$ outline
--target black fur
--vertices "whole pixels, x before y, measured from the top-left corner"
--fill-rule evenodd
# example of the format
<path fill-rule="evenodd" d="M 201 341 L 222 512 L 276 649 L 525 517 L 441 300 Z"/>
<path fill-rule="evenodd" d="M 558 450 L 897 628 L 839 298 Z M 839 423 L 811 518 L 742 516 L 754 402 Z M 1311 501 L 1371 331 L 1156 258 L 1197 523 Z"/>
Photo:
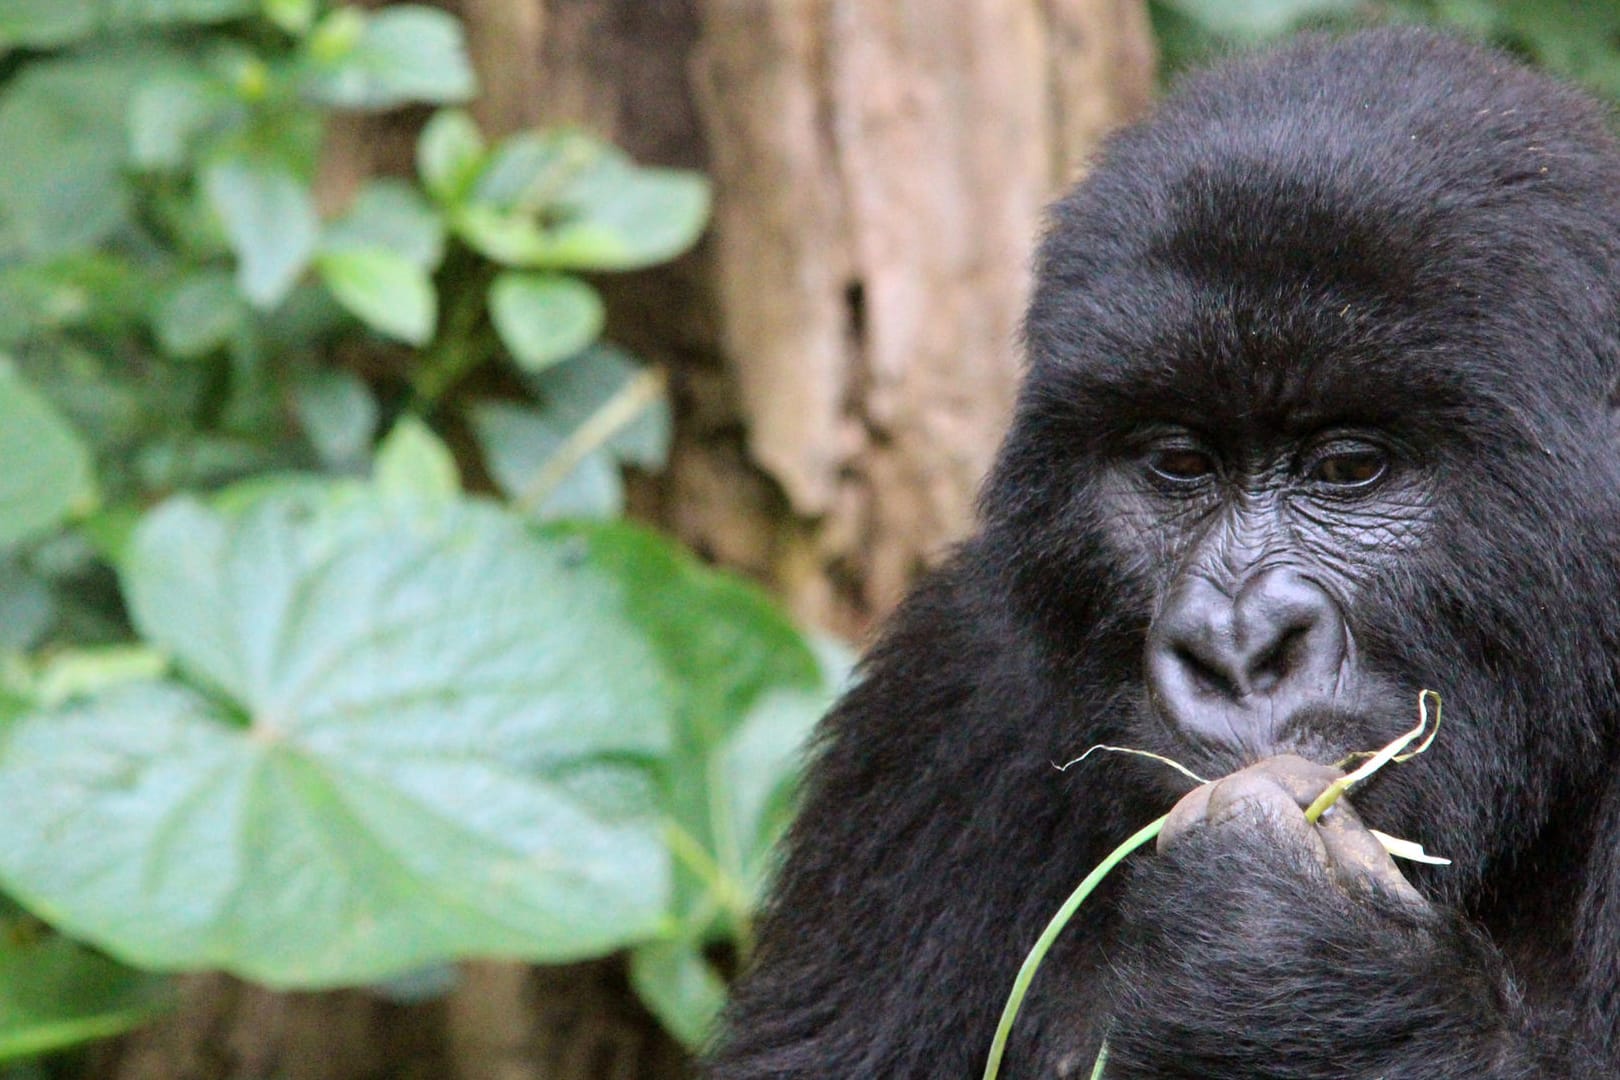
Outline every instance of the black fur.
<path fill-rule="evenodd" d="M 740 986 L 707 1068 L 715 1079 L 978 1076 L 999 1010 L 1026 948 L 1080 878 L 1125 836 L 1166 810 L 1191 784 L 1138 758 L 1102 757 L 1064 773 L 1052 767 L 1098 741 L 1155 749 L 1215 777 L 1255 756 L 1186 738 L 1159 717 L 1143 684 L 1144 637 L 1186 562 L 1195 531 L 1136 491 L 1134 443 L 1145 424 L 1186 417 L 1234 446 L 1265 443 L 1323 423 L 1351 422 L 1386 432 L 1404 456 L 1387 517 L 1302 532 L 1342 609 L 1362 689 L 1353 704 L 1300 719 L 1275 746 L 1325 761 L 1379 745 L 1411 725 L 1419 687 L 1445 694 L 1446 726 L 1425 757 L 1386 770 L 1353 797 L 1365 822 L 1453 858 L 1453 866 L 1407 871 L 1429 904 L 1420 910 L 1377 888 L 1338 889 L 1316 862 L 1263 827 L 1200 830 L 1162 855 L 1140 854 L 1081 909 L 1040 972 L 1015 1028 L 1003 1076 L 1087 1076 L 1103 1032 L 1114 1049 L 1109 1077 L 1443 1078 L 1620 1076 L 1620 782 L 1616 749 L 1620 618 L 1620 463 L 1614 389 L 1620 376 L 1620 156 L 1594 103 L 1498 56 L 1427 32 L 1380 31 L 1337 40 L 1315 38 L 1187 80 L 1152 119 L 1112 139 L 1088 179 L 1053 210 L 1027 326 L 1030 367 L 1012 429 L 984 493 L 980 532 L 909 599 L 864 664 L 864 679 L 825 721 L 755 966 Z"/>

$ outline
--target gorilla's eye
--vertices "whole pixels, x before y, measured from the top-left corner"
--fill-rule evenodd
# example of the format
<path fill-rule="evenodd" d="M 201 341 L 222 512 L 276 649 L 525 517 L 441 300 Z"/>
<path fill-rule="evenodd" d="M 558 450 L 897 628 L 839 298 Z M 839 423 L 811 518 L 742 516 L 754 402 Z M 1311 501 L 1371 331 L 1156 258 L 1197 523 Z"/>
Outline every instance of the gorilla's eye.
<path fill-rule="evenodd" d="M 1316 459 L 1310 467 L 1308 475 L 1311 480 L 1333 487 L 1347 489 L 1366 487 L 1381 479 L 1387 468 L 1387 458 L 1381 450 L 1368 446 L 1359 446 L 1352 448 L 1331 450 Z"/>
<path fill-rule="evenodd" d="M 1209 455 L 1199 450 L 1188 447 L 1169 447 L 1153 450 L 1148 459 L 1148 466 L 1158 477 L 1178 483 L 1192 483 L 1213 475 L 1216 470 L 1214 461 Z"/>

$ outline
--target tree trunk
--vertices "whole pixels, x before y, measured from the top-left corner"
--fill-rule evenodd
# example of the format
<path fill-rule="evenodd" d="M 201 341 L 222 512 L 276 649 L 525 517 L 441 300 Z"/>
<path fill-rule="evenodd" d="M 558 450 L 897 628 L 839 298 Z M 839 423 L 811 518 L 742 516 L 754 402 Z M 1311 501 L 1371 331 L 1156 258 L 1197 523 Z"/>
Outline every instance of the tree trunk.
<path fill-rule="evenodd" d="M 970 523 L 975 492 L 1002 433 L 1018 373 L 1016 338 L 1042 205 L 1076 174 L 1105 131 L 1147 107 L 1154 57 L 1143 0 L 458 0 L 485 90 L 477 116 L 492 133 L 559 121 L 586 125 L 646 162 L 706 169 L 717 190 L 713 230 L 698 251 L 669 267 L 606 281 L 611 337 L 671 371 L 677 407 L 677 446 L 669 472 L 634 485 L 634 511 L 664 523 L 703 555 L 766 582 L 803 621 L 857 641 Z M 619 965 L 609 962 L 545 969 L 486 961 L 462 965 L 458 989 L 437 1001 L 403 1005 L 363 991 L 277 995 L 218 975 L 187 978 L 177 1014 L 96 1054 L 90 1075 L 118 1080 L 345 1080 L 455 1077 L 459 1080 L 659 1080 L 684 1074 L 683 1057 L 629 994 Z M 335 204 L 370 169 L 410 160 L 396 123 L 344 129 L 325 192 Z"/>

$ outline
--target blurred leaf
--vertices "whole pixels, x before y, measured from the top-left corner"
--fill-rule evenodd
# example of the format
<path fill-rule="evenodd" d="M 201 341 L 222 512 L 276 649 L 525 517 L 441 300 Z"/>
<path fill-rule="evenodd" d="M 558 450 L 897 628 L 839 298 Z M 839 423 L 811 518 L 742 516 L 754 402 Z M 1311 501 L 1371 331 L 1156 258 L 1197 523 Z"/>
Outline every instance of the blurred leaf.
<path fill-rule="evenodd" d="M 543 414 L 556 429 L 569 432 L 579 427 L 647 370 L 623 350 L 600 343 L 528 380 L 545 405 Z M 605 447 L 621 461 L 652 471 L 662 468 L 667 460 L 671 435 L 671 421 L 667 400 L 661 399 L 647 406 L 640 415 L 608 438 Z"/>
<path fill-rule="evenodd" d="M 294 388 L 294 407 L 307 438 L 328 468 L 343 469 L 354 467 L 365 460 L 377 427 L 379 411 L 375 397 L 365 382 L 351 372 L 339 369 L 323 368 L 298 376 Z"/>
<path fill-rule="evenodd" d="M 510 517 L 484 505 L 381 502 L 348 486 L 321 496 L 266 498 L 227 517 L 182 500 L 162 507 L 141 527 L 124 576 L 138 627 L 208 693 L 177 683 L 130 685 L 14 723 L 0 758 L 0 802 L 16 811 L 0 835 L 0 878 L 34 911 L 133 962 L 156 969 L 220 968 L 275 986 L 325 986 L 370 981 L 463 955 L 503 955 L 553 963 L 603 953 L 660 927 L 667 889 L 667 858 L 647 814 L 653 794 L 642 767 L 668 748 L 667 684 L 627 617 L 627 586 L 570 553 L 571 541 L 528 538 Z"/>
<path fill-rule="evenodd" d="M 43 660 L 32 689 L 36 700 L 41 704 L 54 705 L 122 683 L 155 679 L 167 672 L 167 659 L 161 653 L 141 645 L 113 645 L 87 648 L 67 649 L 54 652 Z"/>
<path fill-rule="evenodd" d="M 513 272 L 500 273 L 489 290 L 490 315 L 503 342 L 521 366 L 536 372 L 580 351 L 593 342 L 601 332 L 605 316 L 602 302 L 596 291 L 580 279 L 559 275 Z"/>
<path fill-rule="evenodd" d="M 425 126 L 419 139 L 416 153 L 417 169 L 426 187 L 440 202 L 453 205 L 461 202 L 469 191 L 485 161 L 486 147 L 476 125 L 468 114 L 460 110 L 441 110 L 433 115 Z"/>
<path fill-rule="evenodd" d="M 131 104 L 128 122 L 130 159 L 138 169 L 180 169 L 186 165 L 196 139 L 236 106 L 227 89 L 217 80 L 189 70 L 179 70 L 160 74 L 137 90 Z"/>
<path fill-rule="evenodd" d="M 449 217 L 452 228 L 471 248 L 494 262 L 511 266 L 539 265 L 549 250 L 547 239 L 536 222 L 522 215 L 482 205 L 457 206 Z"/>
<path fill-rule="evenodd" d="M 37 574 L 14 558 L 0 558 L 0 652 L 25 650 L 34 647 L 51 628 L 56 616 L 56 605 L 50 586 Z"/>
<path fill-rule="evenodd" d="M 630 975 L 633 988 L 666 1030 L 691 1051 L 702 1049 L 726 1000 L 726 985 L 703 955 L 699 947 L 688 941 L 667 941 L 637 947 L 630 953 Z"/>
<path fill-rule="evenodd" d="M 411 184 L 394 178 L 370 181 L 361 191 L 346 214 L 328 228 L 322 247 L 336 251 L 355 249 L 390 251 L 423 270 L 430 271 L 437 268 L 443 257 L 445 241 L 445 225 L 440 215 Z"/>
<path fill-rule="evenodd" d="M 548 269 L 629 270 L 667 261 L 693 245 L 709 216 L 709 186 L 701 175 L 680 170 L 637 167 L 618 149 L 573 130 L 518 136 L 504 144 L 477 180 L 469 201 L 452 219 L 453 226 L 473 248 L 507 265 Z"/>
<path fill-rule="evenodd" d="M 318 223 L 308 187 L 285 168 L 268 160 L 238 156 L 219 161 L 205 168 L 202 179 L 208 199 L 224 225 L 228 239 L 239 260 L 237 276 L 238 286 L 250 302 L 262 309 L 274 308 L 290 291 L 315 251 Z"/>
<path fill-rule="evenodd" d="M 1260 39 L 1277 36 L 1311 18 L 1352 12 L 1361 6 L 1361 0 L 1162 0 L 1167 6 L 1202 26 L 1208 33 L 1235 39 Z"/>
<path fill-rule="evenodd" d="M 832 687 L 812 648 L 769 598 L 749 583 L 705 568 L 663 539 L 625 525 L 570 524 L 547 526 L 548 535 L 576 535 L 586 543 L 591 565 L 625 583 L 634 602 L 632 612 L 676 682 L 676 738 L 666 777 L 670 845 L 680 852 L 675 910 L 681 923 L 674 939 L 697 945 L 721 935 L 735 936 L 746 950 L 748 914 L 756 902 L 767 846 L 786 817 L 779 812 L 791 790 L 799 737 L 827 705 Z"/>
<path fill-rule="evenodd" d="M 124 1033 L 146 1023 L 172 1006 L 168 980 L 128 968 L 58 935 L 45 933 L 36 940 L 0 943 L 0 1063 L 33 1056 Z"/>
<path fill-rule="evenodd" d="M 3 0 L 0 4 L 0 48 L 7 49 L 19 47 L 51 48 L 72 42 L 89 35 L 95 28 L 100 0 Z"/>
<path fill-rule="evenodd" d="M 285 32 L 297 36 L 301 36 L 308 32 L 313 25 L 319 9 L 318 0 L 262 0 L 261 6 L 265 17 Z"/>
<path fill-rule="evenodd" d="M 6 168 L 0 171 L 0 248 L 33 257 L 73 251 L 94 245 L 127 221 L 131 203 L 122 175 L 125 153 L 125 113 L 138 84 L 164 68 L 164 55 L 151 50 L 86 53 L 71 58 L 32 62 L 7 83 L 0 99 L 0 145 L 7 148 Z"/>
<path fill-rule="evenodd" d="M 115 257 L 90 251 L 18 264 L 0 270 L 0 342 L 16 344 L 40 333 L 84 326 L 108 334 L 121 333 L 145 313 L 151 288 L 148 276 Z"/>
<path fill-rule="evenodd" d="M 345 249 L 323 253 L 316 259 L 320 277 L 340 303 L 374 330 L 412 345 L 422 345 L 432 338 L 437 319 L 437 305 L 432 282 L 426 270 L 391 251 L 382 249 Z"/>
<path fill-rule="evenodd" d="M 631 270 L 667 261 L 691 248 L 704 228 L 709 214 L 709 185 L 700 174 L 668 169 L 644 169 L 606 162 L 578 179 L 556 201 L 563 222 L 549 231 L 546 250 L 536 265 L 583 270 Z"/>
<path fill-rule="evenodd" d="M 310 91 L 318 101 L 346 108 L 382 109 L 415 102 L 435 104 L 465 102 L 476 92 L 476 82 L 467 54 L 461 25 L 454 17 L 439 9 L 398 3 L 365 15 L 357 37 L 347 48 L 330 50 L 336 55 L 317 56 Z"/>
<path fill-rule="evenodd" d="M 153 319 L 153 328 L 160 345 L 167 354 L 180 358 L 196 358 L 222 347 L 246 322 L 247 312 L 231 276 L 225 271 L 214 269 L 200 269 L 185 276 L 162 296 Z"/>
<path fill-rule="evenodd" d="M 490 476 L 509 498 L 521 501 L 566 441 L 567 433 L 534 409 L 497 402 L 476 404 L 470 416 Z M 538 521 L 559 518 L 612 518 L 622 514 L 624 497 L 623 483 L 616 460 L 606 449 L 598 449 L 584 456 L 529 513 Z"/>
<path fill-rule="evenodd" d="M 90 454 L 84 444 L 45 398 L 28 385 L 8 362 L 0 361 L 0 461 L 7 464 L 0 472 L 0 548 L 53 527 L 75 513 L 83 513 L 93 505 L 96 497 Z"/>
<path fill-rule="evenodd" d="M 51 48 L 80 40 L 98 32 L 177 22 L 215 22 L 245 14 L 252 9 L 252 0 L 0 0 L 0 49 L 21 46 Z"/>
<path fill-rule="evenodd" d="M 424 499 L 438 502 L 452 500 L 460 491 L 459 475 L 452 453 L 427 425 L 414 416 L 406 415 L 399 419 L 378 448 L 374 466 L 374 484 L 387 496 Z"/>

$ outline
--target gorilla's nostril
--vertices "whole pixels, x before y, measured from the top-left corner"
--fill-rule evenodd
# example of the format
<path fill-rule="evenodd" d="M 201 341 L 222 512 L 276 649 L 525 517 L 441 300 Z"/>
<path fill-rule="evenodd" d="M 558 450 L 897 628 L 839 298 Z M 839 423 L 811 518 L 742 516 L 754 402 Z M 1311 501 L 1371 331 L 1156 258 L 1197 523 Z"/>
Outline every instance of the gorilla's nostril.
<path fill-rule="evenodd" d="M 1261 652 L 1249 666 L 1247 682 L 1253 692 L 1268 693 L 1287 678 L 1290 672 L 1297 667 L 1308 644 L 1309 627 L 1296 627 L 1287 631 L 1272 644 Z"/>
<path fill-rule="evenodd" d="M 1171 649 L 1173 661 L 1182 668 L 1189 680 L 1198 691 L 1234 698 L 1241 694 L 1242 690 L 1230 675 L 1217 665 L 1206 661 L 1185 643 L 1178 642 L 1173 644 Z"/>

